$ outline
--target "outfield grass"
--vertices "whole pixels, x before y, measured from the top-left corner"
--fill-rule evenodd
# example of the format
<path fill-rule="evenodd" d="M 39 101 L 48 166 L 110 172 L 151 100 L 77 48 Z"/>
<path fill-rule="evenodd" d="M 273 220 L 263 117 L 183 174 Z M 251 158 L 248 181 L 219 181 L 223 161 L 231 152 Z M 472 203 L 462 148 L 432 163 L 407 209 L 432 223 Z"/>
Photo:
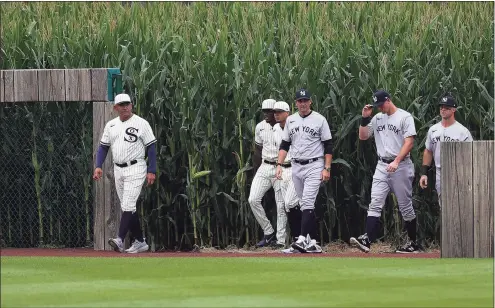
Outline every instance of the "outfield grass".
<path fill-rule="evenodd" d="M 322 307 L 326 306 L 349 307 L 493 307 L 493 259 L 463 259 L 321 258 L 94 258 L 34 257 L 1 257 L 1 307 L 39 307 L 43 306 L 76 307 L 263 307 Z"/>

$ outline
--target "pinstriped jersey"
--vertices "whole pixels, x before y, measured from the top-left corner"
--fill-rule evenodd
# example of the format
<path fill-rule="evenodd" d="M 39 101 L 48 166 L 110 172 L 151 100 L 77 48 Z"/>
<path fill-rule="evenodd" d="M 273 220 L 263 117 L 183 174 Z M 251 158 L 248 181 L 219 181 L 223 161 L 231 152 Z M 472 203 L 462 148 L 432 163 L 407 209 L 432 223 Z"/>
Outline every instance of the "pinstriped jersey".
<path fill-rule="evenodd" d="M 309 115 L 301 117 L 299 113 L 296 113 L 287 117 L 285 128 L 283 131 L 283 140 L 291 142 L 291 147 L 290 149 L 292 158 L 301 160 L 324 157 L 324 149 L 322 141 L 326 141 L 332 139 L 332 137 L 328 122 L 324 116 L 315 111 L 311 111 Z"/>
<path fill-rule="evenodd" d="M 429 151 L 433 152 L 435 164 L 436 168 L 441 168 L 440 159 L 440 142 L 469 142 L 473 141 L 472 135 L 468 129 L 460 123 L 456 121 L 452 126 L 446 127 L 442 126 L 441 122 L 434 125 L 428 130 L 425 146 Z"/>
<path fill-rule="evenodd" d="M 410 113 L 402 109 L 398 108 L 396 112 L 390 116 L 383 113 L 376 114 L 368 125 L 368 130 L 370 137 L 374 135 L 378 156 L 384 158 L 394 158 L 399 154 L 404 142 L 405 138 L 416 135 L 414 120 Z M 411 156 L 409 152 L 406 156 L 407 157 Z"/>
<path fill-rule="evenodd" d="M 269 123 L 264 120 L 256 124 L 255 133 L 255 143 L 262 147 L 262 158 L 267 160 L 274 161 L 278 158 L 278 148 L 275 141 L 275 136 L 273 128 Z"/>
<path fill-rule="evenodd" d="M 110 120 L 105 126 L 103 134 L 99 144 L 106 146 L 110 146 L 114 162 L 119 164 L 128 162 L 136 159 L 140 159 L 144 160 L 146 147 L 156 142 L 156 139 L 152 130 L 148 122 L 134 113 L 128 120 L 122 122 L 119 117 Z"/>
<path fill-rule="evenodd" d="M 281 127 L 279 123 L 276 123 L 273 128 L 275 135 L 275 142 L 277 150 L 278 151 L 280 147 L 281 141 L 282 143 L 282 138 L 285 127 L 283 128 Z M 291 161 L 291 154 L 290 156 L 291 151 L 289 150 L 285 159 L 284 163 L 287 163 Z"/>

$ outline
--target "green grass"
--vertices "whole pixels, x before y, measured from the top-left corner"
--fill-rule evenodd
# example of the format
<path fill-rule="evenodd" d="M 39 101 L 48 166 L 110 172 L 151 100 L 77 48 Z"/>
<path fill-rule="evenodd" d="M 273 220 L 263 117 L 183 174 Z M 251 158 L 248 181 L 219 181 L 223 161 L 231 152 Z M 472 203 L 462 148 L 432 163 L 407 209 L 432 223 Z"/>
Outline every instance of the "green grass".
<path fill-rule="evenodd" d="M 493 307 L 493 259 L 400 259 L 306 258 L 97 258 L 1 257 L 1 307 L 39 307 L 43 306 L 62 307 L 271 307 L 323 307 L 327 306 L 346 307 Z"/>

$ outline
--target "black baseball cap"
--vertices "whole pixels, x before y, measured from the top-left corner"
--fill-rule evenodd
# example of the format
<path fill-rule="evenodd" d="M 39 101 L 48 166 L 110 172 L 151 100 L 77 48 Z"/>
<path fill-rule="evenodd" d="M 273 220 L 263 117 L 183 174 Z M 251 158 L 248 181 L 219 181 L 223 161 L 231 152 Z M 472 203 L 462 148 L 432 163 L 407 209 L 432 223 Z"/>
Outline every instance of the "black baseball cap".
<path fill-rule="evenodd" d="M 442 105 L 444 105 L 456 108 L 457 107 L 456 100 L 451 96 L 448 95 L 443 97 L 442 98 L 439 103 L 440 107 Z"/>
<path fill-rule="evenodd" d="M 295 96 L 296 100 L 305 99 L 310 99 L 311 95 L 311 93 L 307 90 L 303 88 L 297 91 Z"/>
<path fill-rule="evenodd" d="M 374 107 L 378 107 L 382 105 L 386 102 L 387 99 L 390 99 L 390 95 L 385 91 L 383 90 L 379 90 L 374 93 L 372 98 L 373 100 L 373 105 Z"/>

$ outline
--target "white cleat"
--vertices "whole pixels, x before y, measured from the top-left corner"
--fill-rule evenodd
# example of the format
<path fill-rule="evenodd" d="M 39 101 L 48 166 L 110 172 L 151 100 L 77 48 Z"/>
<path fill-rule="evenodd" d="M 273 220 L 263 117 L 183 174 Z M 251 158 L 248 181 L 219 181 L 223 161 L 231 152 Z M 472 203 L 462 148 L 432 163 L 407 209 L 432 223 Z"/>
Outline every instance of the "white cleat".
<path fill-rule="evenodd" d="M 299 251 L 291 247 L 286 249 L 281 250 L 281 254 L 282 253 L 288 254 L 299 253 Z"/>
<path fill-rule="evenodd" d="M 136 253 L 147 252 L 149 249 L 149 247 L 146 241 L 140 242 L 136 240 L 135 240 L 132 245 L 129 249 L 125 250 L 126 253 Z"/>
<path fill-rule="evenodd" d="M 108 240 L 108 244 L 117 252 L 121 252 L 121 254 L 124 250 L 124 246 L 122 241 L 123 240 L 118 237 L 119 238 L 111 238 Z"/>

